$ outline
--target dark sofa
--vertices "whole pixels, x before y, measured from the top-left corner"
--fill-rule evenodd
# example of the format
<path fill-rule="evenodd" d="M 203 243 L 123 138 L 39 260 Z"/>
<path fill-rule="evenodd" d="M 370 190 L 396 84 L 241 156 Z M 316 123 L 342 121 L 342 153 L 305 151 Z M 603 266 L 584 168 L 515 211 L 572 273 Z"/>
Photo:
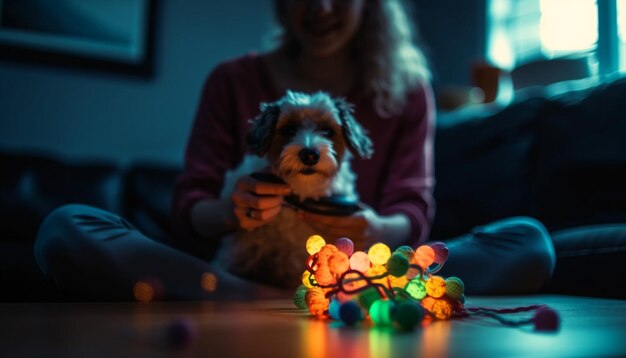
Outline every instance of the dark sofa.
<path fill-rule="evenodd" d="M 30 301 L 62 299 L 51 285 L 45 281 L 34 260 L 33 245 L 39 226 L 47 214 L 61 205 L 68 203 L 82 203 L 96 206 L 123 216 L 136 225 L 143 233 L 156 240 L 167 243 L 170 236 L 169 213 L 171 190 L 179 168 L 153 163 L 137 163 L 123 168 L 112 162 L 96 161 L 77 161 L 56 156 L 12 153 L 5 150 L 0 155 L 0 164 L 4 168 L 0 181 L 0 284 L 4 288 L 0 301 Z"/>
<path fill-rule="evenodd" d="M 550 292 L 626 298 L 626 263 L 626 239 L 613 235 L 582 237 L 570 229 L 589 225 L 626 223 L 626 79 L 617 79 L 587 88 L 571 88 L 557 95 L 546 88 L 520 95 L 514 102 L 501 108 L 493 104 L 442 115 L 438 125 L 435 150 L 437 183 L 435 193 L 437 212 L 431 235 L 433 239 L 444 240 L 469 231 L 472 227 L 505 217 L 527 215 L 541 220 L 553 235 L 559 256 L 553 282 L 545 290 Z M 77 202 L 94 205 L 124 216 L 151 238 L 167 242 L 170 232 L 168 214 L 172 184 L 180 168 L 154 163 L 137 163 L 125 167 L 109 162 L 77 162 L 70 158 L 16 153 L 4 148 L 0 157 L 3 174 L 0 178 L 0 278 L 4 301 L 63 300 L 43 278 L 34 261 L 32 247 L 39 224 L 50 211 L 64 203 Z"/>
<path fill-rule="evenodd" d="M 594 86 L 576 81 L 563 89 L 546 87 L 535 88 L 517 95 L 522 98 L 503 108 L 485 106 L 478 109 L 441 116 L 437 131 L 435 152 L 437 184 L 435 195 L 439 206 L 432 237 L 445 238 L 465 232 L 474 225 L 513 215 L 528 215 L 538 218 L 552 231 L 584 225 L 612 222 L 626 222 L 626 153 L 626 79 L 618 79 Z"/>

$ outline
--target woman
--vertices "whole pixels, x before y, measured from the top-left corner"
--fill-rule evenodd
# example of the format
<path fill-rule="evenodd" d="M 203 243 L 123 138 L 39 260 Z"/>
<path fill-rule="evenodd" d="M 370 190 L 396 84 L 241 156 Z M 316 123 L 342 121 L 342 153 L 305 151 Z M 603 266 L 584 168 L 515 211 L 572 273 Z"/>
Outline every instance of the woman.
<path fill-rule="evenodd" d="M 362 249 L 377 241 L 383 241 L 392 247 L 422 244 L 427 238 L 432 217 L 434 108 L 427 67 L 422 53 L 414 43 L 414 33 L 400 0 L 275 0 L 275 8 L 283 32 L 278 49 L 262 55 L 249 55 L 220 64 L 206 81 L 185 156 L 185 168 L 176 185 L 172 210 L 177 242 L 197 256 L 207 256 L 202 247 L 218 245 L 220 237 L 237 229 L 254 229 L 271 221 L 281 210 L 282 196 L 289 193 L 288 186 L 259 182 L 248 175 L 238 180 L 232 197 L 219 198 L 225 172 L 239 164 L 245 153 L 244 139 L 249 125 L 247 121 L 258 113 L 259 103 L 277 100 L 288 89 L 305 92 L 322 90 L 343 97 L 356 106 L 355 116 L 369 132 L 376 152 L 370 160 L 353 162 L 359 196 L 368 208 L 348 217 L 333 217 L 304 213 L 302 217 L 327 237 L 348 236 Z M 57 209 L 44 223 L 37 244 L 37 258 L 44 271 L 68 292 L 78 283 L 64 275 L 56 257 L 61 246 L 65 261 L 92 273 L 99 266 L 72 253 L 73 241 L 79 241 L 103 259 L 109 260 L 122 269 L 106 278 L 126 288 L 142 277 L 157 277 L 166 289 L 168 299 L 198 298 L 197 281 L 202 272 L 219 270 L 185 253 L 153 242 L 115 216 L 81 206 Z M 450 243 L 450 257 L 445 269 L 465 279 L 468 293 L 509 293 L 535 291 L 549 279 L 554 263 L 553 249 L 544 227 L 532 219 L 516 218 L 488 225 Z M 220 293 L 264 296 L 268 291 L 219 273 Z M 87 210 L 91 221 L 107 221 L 111 226 L 111 234 L 116 233 L 114 241 L 101 231 L 98 238 L 83 228 Z"/>
<path fill-rule="evenodd" d="M 408 20 L 397 1 L 296 1 L 276 1 L 278 18 L 285 31 L 279 48 L 262 56 L 250 55 L 224 63 L 212 73 L 206 84 L 187 149 L 185 170 L 176 187 L 174 213 L 178 227 L 206 238 L 216 238 L 237 228 L 252 229 L 271 221 L 281 209 L 281 197 L 266 195 L 285 194 L 290 190 L 287 186 L 260 183 L 248 176 L 238 182 L 233 198 L 218 199 L 225 172 L 238 164 L 245 153 L 244 139 L 249 127 L 247 121 L 258 113 L 258 103 L 276 101 L 288 89 L 306 92 L 323 90 L 335 96 L 343 96 L 356 107 L 355 116 L 368 131 L 374 142 L 375 154 L 371 160 L 352 162 L 358 177 L 357 190 L 364 202 L 373 207 L 348 218 L 337 218 L 306 214 L 304 219 L 317 226 L 321 233 L 335 237 L 347 236 L 363 246 L 383 239 L 393 246 L 422 242 L 426 238 L 432 213 L 432 156 L 433 114 L 432 97 L 427 83 L 428 73 L 422 53 L 413 45 Z M 258 201 L 259 195 L 265 195 L 262 201 Z"/>

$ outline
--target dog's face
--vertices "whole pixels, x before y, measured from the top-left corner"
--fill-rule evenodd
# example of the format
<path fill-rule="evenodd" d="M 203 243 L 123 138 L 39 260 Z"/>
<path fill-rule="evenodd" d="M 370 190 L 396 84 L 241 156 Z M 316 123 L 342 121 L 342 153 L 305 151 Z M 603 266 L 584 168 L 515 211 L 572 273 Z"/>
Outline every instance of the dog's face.
<path fill-rule="evenodd" d="M 369 158 L 373 152 L 371 140 L 367 136 L 364 130 L 352 116 L 352 108 L 343 99 L 333 99 L 321 91 L 312 95 L 288 91 L 286 95 L 277 102 L 261 105 L 262 113 L 252 121 L 252 127 L 247 139 L 250 146 L 257 155 L 266 155 L 273 172 L 289 184 L 295 193 L 303 197 L 316 197 L 328 195 L 332 179 L 336 176 L 350 152 L 359 157 Z"/>

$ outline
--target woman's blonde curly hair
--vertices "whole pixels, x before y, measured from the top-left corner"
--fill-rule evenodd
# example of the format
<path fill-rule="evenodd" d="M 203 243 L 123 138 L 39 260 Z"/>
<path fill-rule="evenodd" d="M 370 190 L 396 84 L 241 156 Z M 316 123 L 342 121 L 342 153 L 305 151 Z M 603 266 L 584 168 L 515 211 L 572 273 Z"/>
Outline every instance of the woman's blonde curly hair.
<path fill-rule="evenodd" d="M 409 9 L 403 0 L 366 0 L 365 8 L 360 28 L 353 42 L 353 55 L 359 71 L 362 75 L 357 85 L 364 90 L 366 95 L 373 95 L 376 112 L 383 117 L 388 117 L 402 113 L 405 105 L 407 93 L 424 82 L 430 81 L 431 76 L 424 53 L 416 44 L 417 30 L 407 14 Z M 279 45 L 290 53 L 297 54 L 298 50 L 298 43 L 294 36 L 290 33 L 285 20 L 285 0 L 275 0 L 275 11 L 282 28 Z"/>

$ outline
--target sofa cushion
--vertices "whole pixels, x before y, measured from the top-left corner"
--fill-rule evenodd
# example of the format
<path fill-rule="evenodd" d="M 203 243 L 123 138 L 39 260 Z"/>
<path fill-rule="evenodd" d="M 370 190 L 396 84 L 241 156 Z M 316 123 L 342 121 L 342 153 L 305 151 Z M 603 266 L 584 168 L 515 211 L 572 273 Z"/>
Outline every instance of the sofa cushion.
<path fill-rule="evenodd" d="M 0 158 L 0 164 L 3 173 L 0 180 L 0 233 L 2 240 L 25 240 L 30 242 L 34 239 L 40 224 L 46 215 L 59 206 L 68 203 L 83 203 L 99 207 L 120 214 L 120 189 L 121 183 L 120 172 L 117 166 L 109 162 L 92 162 L 87 163 L 73 162 L 65 162 L 44 156 L 25 154 L 1 153 Z"/>
<path fill-rule="evenodd" d="M 48 301 L 57 301 L 62 298 L 58 291 L 53 287 L 52 283 L 47 281 L 41 272 L 34 258 L 32 244 L 23 240 L 6 240 L 4 239 L 0 241 L 0 251 L 1 255 L 0 264 L 0 287 L 2 287 L 2 293 L 0 296 L 0 302 Z"/>
<path fill-rule="evenodd" d="M 438 127 L 435 142 L 435 171 L 437 182 L 435 193 L 437 208 L 431 236 L 434 239 L 446 239 L 466 232 L 476 225 L 484 224 L 502 218 L 519 215 L 528 215 L 530 203 L 529 198 L 530 191 L 532 150 L 535 140 L 535 129 L 546 99 L 540 98 L 531 98 L 510 106 L 485 118 L 478 117 L 472 120 L 465 120 L 455 125 Z"/>
<path fill-rule="evenodd" d="M 170 214 L 172 192 L 176 176 L 182 171 L 179 167 L 150 163 L 135 164 L 127 172 L 125 176 L 124 197 L 124 216 L 144 234 L 152 239 L 163 242 L 167 242 L 171 233 Z"/>
<path fill-rule="evenodd" d="M 46 215 L 59 206 L 68 203 L 81 203 L 93 205 L 114 212 L 120 213 L 120 172 L 116 166 L 108 162 L 93 162 L 85 163 L 60 161 L 47 156 L 9 153 L 0 153 L 0 164 L 2 171 L 0 178 L 0 251 L 2 255 L 0 262 L 0 283 L 3 293 L 0 297 L 0 301 L 48 301 L 61 299 L 59 295 L 44 278 L 36 264 L 33 252 L 33 243 L 40 225 Z"/>
<path fill-rule="evenodd" d="M 532 215 L 540 219 L 550 230 L 554 230 L 583 225 L 612 222 L 626 222 L 626 130 L 626 78 L 596 87 L 583 95 L 572 92 L 554 99 L 547 108 L 546 115 L 539 128 L 538 135 L 536 176 L 533 185 Z"/>
<path fill-rule="evenodd" d="M 584 226 L 552 232 L 551 234 L 554 244 L 557 257 L 557 263 L 553 277 L 547 291 L 553 293 L 620 298 L 626 299 L 626 271 L 626 266 L 623 262 L 626 258 L 626 223 Z"/>

